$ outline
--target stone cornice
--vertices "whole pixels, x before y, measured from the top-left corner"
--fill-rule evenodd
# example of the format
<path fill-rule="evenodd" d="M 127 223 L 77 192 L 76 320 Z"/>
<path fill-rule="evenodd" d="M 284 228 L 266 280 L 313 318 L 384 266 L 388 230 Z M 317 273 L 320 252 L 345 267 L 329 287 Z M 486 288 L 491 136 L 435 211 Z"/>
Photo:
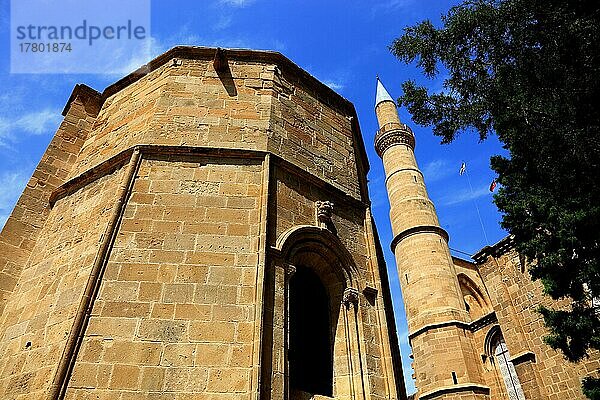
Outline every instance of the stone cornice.
<path fill-rule="evenodd" d="M 490 246 L 486 246 L 473 255 L 472 258 L 477 264 L 482 264 L 486 261 L 489 256 L 497 257 L 507 252 L 514 247 L 514 239 L 512 235 L 509 235 L 502 239 L 496 243 Z"/>
<path fill-rule="evenodd" d="M 486 326 L 497 322 L 497 318 L 495 312 L 492 312 L 476 320 L 469 323 L 467 322 L 456 320 L 451 320 L 443 322 L 438 323 L 428 324 L 420 328 L 413 333 L 409 334 L 409 339 L 419 335 L 432 329 L 436 329 L 445 327 L 450 326 L 456 326 L 474 332 L 479 330 Z"/>
<path fill-rule="evenodd" d="M 466 384 L 458 384 L 450 386 L 445 386 L 422 394 L 417 397 L 422 400 L 430 399 L 447 394 L 453 393 L 468 392 L 472 392 L 484 394 L 490 394 L 490 388 L 484 385 L 473 383 L 468 383 Z"/>
<path fill-rule="evenodd" d="M 409 334 L 409 340 L 417 336 L 430 330 L 435 329 L 444 328 L 450 326 L 456 326 L 462 328 L 469 331 L 470 323 L 462 321 L 456 320 L 450 320 L 446 321 L 437 323 L 433 323 L 425 325 L 418 329 L 414 332 Z"/>
<path fill-rule="evenodd" d="M 513 364 L 517 365 L 524 362 L 531 362 L 535 363 L 536 361 L 536 354 L 531 351 L 527 350 L 520 353 L 516 355 L 511 357 L 511 362 L 512 360 Z"/>
<path fill-rule="evenodd" d="M 443 237 L 447 243 L 449 239 L 449 234 L 442 228 L 438 226 L 432 225 L 420 225 L 413 227 L 409 228 L 397 234 L 393 239 L 390 245 L 392 253 L 395 253 L 395 249 L 398 244 L 404 239 L 409 236 L 416 234 L 423 233 L 436 233 Z"/>
<path fill-rule="evenodd" d="M 469 326 L 469 329 L 474 332 L 477 331 L 498 321 L 495 312 L 491 312 L 491 313 L 485 315 L 476 320 L 472 321 Z"/>
<path fill-rule="evenodd" d="M 49 200 L 51 206 L 61 199 L 71 194 L 92 182 L 120 168 L 135 150 L 139 149 L 143 155 L 162 155 L 211 156 L 246 159 L 263 159 L 268 153 L 278 166 L 290 173 L 301 177 L 306 181 L 322 188 L 336 198 L 343 202 L 362 209 L 368 208 L 369 204 L 364 202 L 359 199 L 348 194 L 341 189 L 306 171 L 300 167 L 272 153 L 258 150 L 189 146 L 151 145 L 137 145 L 124 150 L 77 176 L 70 179 L 53 191 Z"/>

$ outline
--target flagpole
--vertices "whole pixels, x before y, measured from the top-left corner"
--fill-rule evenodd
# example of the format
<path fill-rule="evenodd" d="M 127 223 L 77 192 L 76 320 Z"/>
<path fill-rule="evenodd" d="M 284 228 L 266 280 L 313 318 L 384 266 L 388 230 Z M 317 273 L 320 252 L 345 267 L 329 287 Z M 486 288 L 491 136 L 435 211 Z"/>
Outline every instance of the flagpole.
<path fill-rule="evenodd" d="M 489 239 L 488 239 L 483 222 L 477 202 L 475 197 L 470 178 L 468 170 L 468 168 L 465 168 L 464 171 L 467 177 L 467 179 L 471 193 L 472 198 L 476 209 L 479 220 L 485 240 L 487 245 L 490 245 Z M 465 165 L 467 164 L 463 162 L 464 166 Z"/>

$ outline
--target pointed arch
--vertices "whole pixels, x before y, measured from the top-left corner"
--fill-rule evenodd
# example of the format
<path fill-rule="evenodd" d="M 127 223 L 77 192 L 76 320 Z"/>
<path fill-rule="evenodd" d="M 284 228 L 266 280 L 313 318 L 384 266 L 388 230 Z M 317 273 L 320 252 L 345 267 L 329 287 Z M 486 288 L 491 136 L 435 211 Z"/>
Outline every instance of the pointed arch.
<path fill-rule="evenodd" d="M 346 247 L 334 233 L 325 228 L 314 226 L 304 225 L 292 228 L 281 234 L 273 248 L 278 261 L 292 271 L 285 290 L 287 296 L 284 321 L 288 321 L 287 333 L 289 340 L 286 358 L 289 396 L 291 400 L 305 399 L 315 395 L 338 397 L 338 392 L 349 386 L 354 393 L 364 393 L 362 376 L 365 372 L 361 363 L 361 331 L 359 311 L 360 295 L 359 289 L 364 282 L 364 278 Z M 319 317 L 318 331 L 307 334 L 302 325 L 307 317 L 302 313 L 307 307 L 312 310 L 318 308 L 323 312 Z M 319 336 L 313 340 L 320 343 L 320 354 L 310 351 L 303 344 L 303 336 Z M 321 363 L 321 369 L 306 367 L 315 362 Z M 325 294 L 319 294 L 319 280 L 325 290 Z M 313 316 L 309 315 L 313 326 Z M 313 375 L 319 373 L 319 378 Z"/>
<path fill-rule="evenodd" d="M 301 264 L 305 263 L 304 258 L 319 258 L 332 268 L 330 272 L 336 275 L 343 284 L 344 287 L 354 287 L 358 288 L 362 278 L 361 274 L 353 260 L 352 256 L 337 236 L 327 229 L 309 225 L 301 225 L 289 229 L 280 235 L 276 242 L 276 248 L 280 253 L 283 260 L 293 264 Z M 324 271 L 316 271 L 321 275 Z"/>
<path fill-rule="evenodd" d="M 464 273 L 459 273 L 457 276 L 462 294 L 465 301 L 465 305 L 472 319 L 475 320 L 487 314 L 493 310 L 487 296 L 473 280 Z"/>
<path fill-rule="evenodd" d="M 525 396 L 522 388 L 518 374 L 517 374 L 508 349 L 499 326 L 495 324 L 488 332 L 484 342 L 485 352 L 499 376 L 504 384 L 504 388 L 510 400 L 525 400 Z"/>

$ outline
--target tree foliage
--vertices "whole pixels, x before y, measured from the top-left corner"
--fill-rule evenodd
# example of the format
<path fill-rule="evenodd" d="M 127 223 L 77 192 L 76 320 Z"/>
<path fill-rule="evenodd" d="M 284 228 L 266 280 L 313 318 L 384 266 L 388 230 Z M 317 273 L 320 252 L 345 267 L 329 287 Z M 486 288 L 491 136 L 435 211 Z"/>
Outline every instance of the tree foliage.
<path fill-rule="evenodd" d="M 501 185 L 494 201 L 503 214 L 502 225 L 514 236 L 518 251 L 534 262 L 530 269 L 533 278 L 541 280 L 547 294 L 556 299 L 569 299 L 572 306 L 562 310 L 545 308 L 540 309 L 551 334 L 545 339 L 549 345 L 562 351 L 570 361 L 581 360 L 592 349 L 600 349 L 600 330 L 599 311 L 593 299 L 600 297 L 600 133 L 600 3 L 596 0 L 468 0 L 448 10 L 439 28 L 427 20 L 405 29 L 403 35 L 393 42 L 391 50 L 402 62 L 415 63 L 428 78 L 444 77 L 444 90 L 433 93 L 411 81 L 405 82 L 399 103 L 406 106 L 417 124 L 433 126 L 433 132 L 447 144 L 463 131 L 476 131 L 482 140 L 494 132 L 509 152 L 509 157 L 494 156 L 490 161 Z M 588 380 L 583 387 L 591 397 L 595 387 L 593 380 Z"/>

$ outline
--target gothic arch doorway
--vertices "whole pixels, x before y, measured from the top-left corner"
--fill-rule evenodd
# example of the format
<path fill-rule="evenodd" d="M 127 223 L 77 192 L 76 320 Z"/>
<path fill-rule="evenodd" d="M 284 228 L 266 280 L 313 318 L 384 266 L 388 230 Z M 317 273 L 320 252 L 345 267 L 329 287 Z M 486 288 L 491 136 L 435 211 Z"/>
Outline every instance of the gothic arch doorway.
<path fill-rule="evenodd" d="M 313 226 L 298 226 L 283 233 L 271 249 L 272 260 L 267 281 L 265 296 L 265 324 L 268 328 L 263 331 L 263 360 L 268 360 L 261 372 L 263 378 L 261 399 L 305 400 L 315 398 L 364 399 L 366 395 L 362 322 L 361 294 L 358 289 L 364 280 L 350 253 L 335 234 L 326 229 Z"/>
<path fill-rule="evenodd" d="M 316 273 L 306 267 L 297 267 L 296 271 L 290 280 L 289 289 L 289 352 L 290 386 L 292 391 L 297 390 L 313 394 L 332 396 L 333 392 L 333 346 L 329 296 L 325 287 Z"/>

